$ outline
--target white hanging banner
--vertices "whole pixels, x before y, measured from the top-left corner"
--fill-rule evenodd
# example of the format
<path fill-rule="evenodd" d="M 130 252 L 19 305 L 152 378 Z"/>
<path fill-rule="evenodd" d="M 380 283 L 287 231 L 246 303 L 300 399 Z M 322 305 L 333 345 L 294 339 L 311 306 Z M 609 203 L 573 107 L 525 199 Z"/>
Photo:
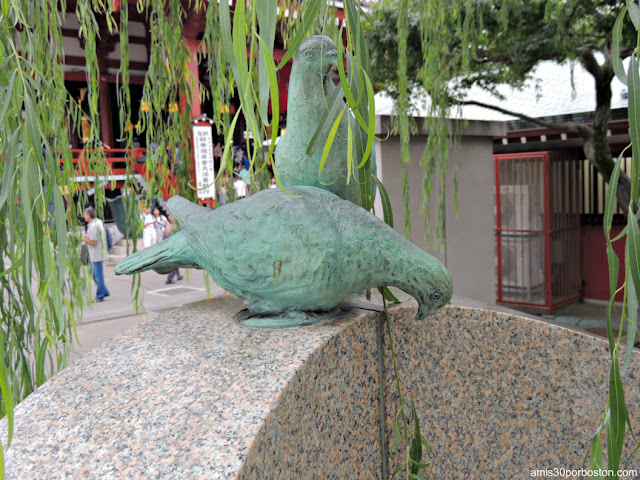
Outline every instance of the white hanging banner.
<path fill-rule="evenodd" d="M 214 183 L 215 175 L 214 167 L 213 144 L 212 129 L 211 125 L 195 125 L 192 127 L 193 135 L 193 141 L 197 195 L 199 199 L 208 199 L 215 198 L 215 187 Z"/>

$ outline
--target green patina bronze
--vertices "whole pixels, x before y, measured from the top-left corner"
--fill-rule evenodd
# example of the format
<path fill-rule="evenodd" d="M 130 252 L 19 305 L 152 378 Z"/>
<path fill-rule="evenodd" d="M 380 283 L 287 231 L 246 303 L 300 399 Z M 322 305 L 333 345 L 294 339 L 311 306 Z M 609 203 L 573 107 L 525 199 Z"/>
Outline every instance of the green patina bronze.
<path fill-rule="evenodd" d="M 328 102 L 334 89 L 341 89 L 340 85 L 335 85 L 331 76 L 331 69 L 337 67 L 337 50 L 331 39 L 325 36 L 314 36 L 301 44 L 294 58 L 289 85 L 287 121 L 287 131 L 278 143 L 275 154 L 276 169 L 284 187 L 306 185 L 322 188 L 358 205 L 362 205 L 359 181 L 352 175 L 348 183 L 347 149 L 348 145 L 348 126 L 350 122 L 353 136 L 353 156 L 356 166 L 363 159 L 366 146 L 367 135 L 360 127 L 354 116 L 346 106 L 342 96 L 335 102 L 329 116 L 330 121 L 318 138 L 315 151 L 311 156 L 306 155 L 307 148 L 323 116 L 329 107 Z M 334 121 L 343 109 L 345 110 L 325 164 L 321 173 L 319 173 L 323 149 Z M 369 162 L 372 174 L 376 175 L 376 162 L 373 150 Z M 375 185 L 371 194 L 375 196 Z"/>
<path fill-rule="evenodd" d="M 305 152 L 321 118 L 327 110 L 327 101 L 336 87 L 330 76 L 331 68 L 337 65 L 336 47 L 328 37 L 316 36 L 304 42 L 296 54 L 292 69 L 289 98 L 288 127 L 276 150 L 276 168 L 291 196 L 279 189 L 264 190 L 250 197 L 212 210 L 198 206 L 178 196 L 171 198 L 166 204 L 180 224 L 181 231 L 169 238 L 129 257 L 117 265 L 115 274 L 131 274 L 148 270 L 166 274 L 177 267 L 201 268 L 207 271 L 219 286 L 245 299 L 249 312 L 241 312 L 237 320 L 246 325 L 265 327 L 285 327 L 324 323 L 335 318 L 337 305 L 349 295 L 378 286 L 395 286 L 413 296 L 419 303 L 418 320 L 434 312 L 450 301 L 452 293 L 451 277 L 440 262 L 417 247 L 363 208 L 359 184 L 353 176 L 347 184 L 347 131 L 350 122 L 354 140 L 353 158 L 357 165 L 363 158 L 366 136 L 341 98 L 336 101 L 328 117 L 335 120 L 341 110 L 345 110 L 323 171 L 319 175 L 322 147 L 309 157 Z M 324 145 L 333 121 L 318 138 L 318 145 Z M 371 171 L 375 176 L 375 158 L 371 158 Z"/>
<path fill-rule="evenodd" d="M 166 205 L 180 223 L 181 231 L 166 240 L 128 257 L 116 266 L 116 274 L 131 274 L 148 270 L 166 274 L 177 267 L 201 268 L 207 271 L 219 286 L 245 299 L 245 303 L 252 314 L 283 316 L 283 323 L 288 326 L 296 325 L 296 312 L 329 311 L 349 295 L 378 286 L 395 286 L 414 297 L 419 303 L 417 318 L 421 319 L 445 305 L 452 296 L 452 283 L 449 274 L 440 262 L 410 242 L 369 212 L 324 190 L 308 186 L 290 187 L 291 196 L 278 189 L 264 190 L 248 198 L 211 210 L 192 203 L 179 196 L 170 199 Z M 301 322 L 310 321 L 305 315 Z"/>

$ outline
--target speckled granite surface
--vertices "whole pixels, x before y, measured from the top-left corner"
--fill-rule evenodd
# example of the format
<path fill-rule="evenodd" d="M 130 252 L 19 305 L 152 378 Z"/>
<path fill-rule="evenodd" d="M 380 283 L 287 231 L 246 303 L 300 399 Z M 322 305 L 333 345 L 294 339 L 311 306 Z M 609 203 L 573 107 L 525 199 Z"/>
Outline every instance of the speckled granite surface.
<path fill-rule="evenodd" d="M 69 367 L 16 408 L 15 438 L 6 455 L 8 479 L 111 479 L 134 478 L 189 479 L 380 479 L 382 451 L 379 429 L 379 399 L 377 335 L 378 313 L 355 309 L 328 325 L 288 330 L 256 330 L 236 325 L 231 319 L 244 305 L 234 297 L 224 297 L 174 310 L 129 331 Z M 392 321 L 402 382 L 413 392 L 423 428 L 437 455 L 432 459 L 434 478 L 531 478 L 531 469 L 578 468 L 605 403 L 607 366 L 606 341 L 533 319 L 463 307 L 450 307 L 423 322 L 414 322 L 415 306 L 393 308 Z M 398 406 L 390 360 L 385 351 L 386 427 L 387 441 L 392 438 L 392 422 Z M 625 378 L 629 401 L 634 427 L 640 410 L 637 382 L 640 353 L 634 351 L 633 364 Z M 351 300 L 351 306 L 377 308 L 367 302 Z M 390 466 L 398 460 L 391 455 Z"/>
<path fill-rule="evenodd" d="M 414 322 L 412 308 L 392 309 L 392 322 L 400 376 L 404 384 L 413 393 L 423 432 L 437 455 L 431 459 L 433 479 L 510 479 L 531 478 L 532 469 L 580 469 L 592 435 L 596 430 L 605 408 L 608 389 L 609 357 L 607 341 L 542 321 L 509 314 L 463 307 L 448 307 L 424 322 Z M 638 388 L 638 373 L 640 366 L 640 351 L 634 350 L 631 363 L 623 379 L 632 424 L 636 433 L 640 423 L 640 402 Z M 393 423 L 398 407 L 395 382 L 387 355 L 385 360 L 387 372 L 385 384 L 387 415 L 386 439 L 393 438 Z M 636 457 L 628 467 L 640 471 L 640 458 Z M 389 463 L 397 466 L 400 456 L 391 454 Z"/>
<path fill-rule="evenodd" d="M 81 359 L 48 382 L 15 410 L 15 437 L 6 455 L 7 478 L 34 479 L 112 479 L 135 478 L 173 479 L 221 479 L 234 478 L 270 410 L 275 407 L 280 394 L 296 371 L 320 351 L 328 340 L 337 338 L 361 315 L 373 317 L 369 312 L 354 311 L 328 325 L 295 330 L 257 330 L 239 326 L 230 319 L 245 307 L 236 297 L 226 297 L 196 304 L 166 313 L 151 321 L 137 326 Z M 362 454 L 356 460 L 364 462 L 369 454 Z M 338 400 L 345 401 L 352 396 L 350 392 Z M 358 336 L 347 332 L 346 339 Z"/>

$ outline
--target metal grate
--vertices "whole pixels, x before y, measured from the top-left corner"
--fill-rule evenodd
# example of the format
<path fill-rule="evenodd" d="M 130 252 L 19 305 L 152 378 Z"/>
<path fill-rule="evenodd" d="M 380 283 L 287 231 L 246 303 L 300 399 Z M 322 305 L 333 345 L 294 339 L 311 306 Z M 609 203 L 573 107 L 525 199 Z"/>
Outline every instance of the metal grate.
<path fill-rule="evenodd" d="M 584 219 L 587 223 L 596 224 L 602 224 L 605 207 L 605 201 L 608 190 L 608 184 L 604 181 L 604 177 L 597 170 L 588 160 L 582 160 L 582 180 L 583 186 L 582 193 L 582 208 L 581 212 L 585 218 Z M 614 223 L 619 223 L 626 224 L 624 217 L 624 212 L 617 204 L 617 200 L 614 209 Z M 621 165 L 621 170 L 627 174 L 631 173 L 632 158 L 630 155 L 623 157 Z M 617 157 L 613 159 L 617 162 Z"/>
<path fill-rule="evenodd" d="M 580 297 L 580 218 L 581 184 L 580 180 L 581 162 L 572 154 L 548 152 L 537 153 L 498 155 L 494 156 L 496 181 L 496 227 L 498 272 L 497 301 L 505 304 L 550 310 Z"/>

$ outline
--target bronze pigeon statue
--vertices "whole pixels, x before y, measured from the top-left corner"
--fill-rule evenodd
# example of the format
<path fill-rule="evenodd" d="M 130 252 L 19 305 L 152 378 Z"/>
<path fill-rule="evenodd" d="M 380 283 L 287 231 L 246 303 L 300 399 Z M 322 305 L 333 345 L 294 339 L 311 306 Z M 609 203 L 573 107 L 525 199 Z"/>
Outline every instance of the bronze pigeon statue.
<path fill-rule="evenodd" d="M 362 159 L 366 148 L 367 135 L 361 128 L 341 97 L 336 102 L 330 113 L 328 125 L 318 138 L 315 151 L 311 156 L 306 156 L 306 151 L 323 115 L 331 106 L 327 105 L 333 91 L 342 87 L 335 85 L 331 77 L 331 69 L 337 67 L 337 51 L 333 42 L 329 37 L 317 35 L 310 38 L 301 44 L 294 58 L 289 85 L 287 121 L 286 134 L 279 140 L 275 153 L 276 169 L 284 187 L 304 185 L 320 187 L 358 205 L 362 205 L 360 187 L 357 176 L 352 175 L 347 185 L 348 170 L 347 161 L 348 135 L 348 125 L 351 124 L 353 139 L 353 157 L 357 166 Z M 323 149 L 334 121 L 342 110 L 346 110 L 341 120 L 323 170 L 319 173 Z M 369 160 L 372 174 L 376 176 L 376 160 L 373 149 Z M 375 182 L 372 191 L 372 196 L 375 197 Z"/>
<path fill-rule="evenodd" d="M 169 238 L 130 256 L 116 265 L 116 274 L 131 274 L 152 269 L 163 275 L 178 267 L 203 268 L 219 286 L 245 299 L 246 306 L 254 314 L 276 314 L 300 311 L 325 311 L 334 308 L 341 300 L 354 293 L 377 286 L 395 286 L 413 296 L 419 303 L 417 318 L 421 319 L 447 304 L 452 294 L 452 280 L 440 262 L 410 242 L 369 212 L 324 190 L 310 186 L 289 188 L 292 197 L 279 189 L 265 190 L 245 199 L 211 210 L 192 203 L 179 196 L 172 197 L 167 204 L 182 229 Z"/>

